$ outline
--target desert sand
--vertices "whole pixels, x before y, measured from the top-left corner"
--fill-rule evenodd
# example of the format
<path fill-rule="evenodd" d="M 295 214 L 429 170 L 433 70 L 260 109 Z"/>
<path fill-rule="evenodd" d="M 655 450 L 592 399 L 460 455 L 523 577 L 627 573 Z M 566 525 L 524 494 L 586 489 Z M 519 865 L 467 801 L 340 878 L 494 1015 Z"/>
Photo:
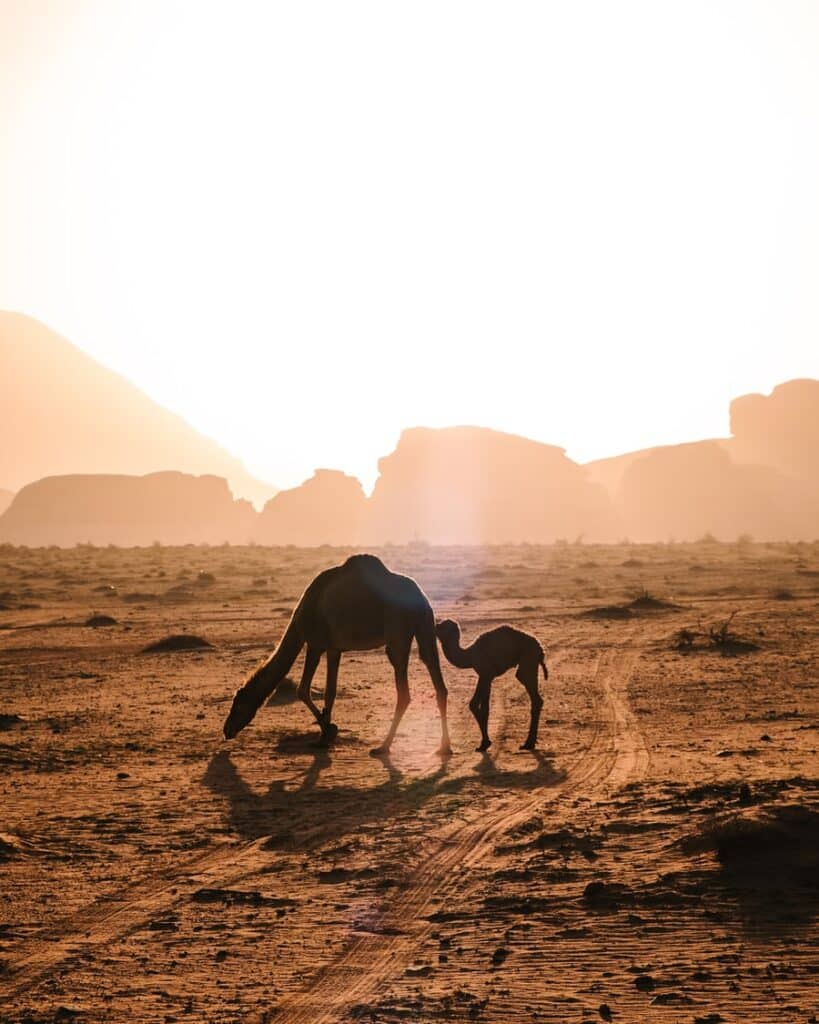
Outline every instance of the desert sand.
<path fill-rule="evenodd" d="M 437 758 L 438 722 L 430 680 L 414 651 L 409 672 L 413 698 L 389 758 L 367 756 L 392 716 L 395 686 L 383 651 L 343 657 L 335 716 L 341 734 L 330 750 L 313 747 L 317 732 L 309 712 L 285 692 L 231 743 L 220 732 L 234 690 L 275 645 L 304 586 L 320 569 L 342 562 L 350 550 L 247 547 L 0 549 L 0 1020 L 10 1021 L 300 1021 L 673 1022 L 816 1021 L 819 1015 L 819 544 L 697 544 L 638 546 L 393 547 L 375 550 L 390 568 L 416 577 L 440 616 L 460 620 L 466 640 L 505 621 L 535 634 L 545 646 L 550 671 L 537 751 L 520 751 L 529 717 L 526 693 L 510 673 L 492 686 L 489 751 L 477 754 L 478 729 L 467 708 L 475 677 L 442 661 L 449 690 L 453 757 Z M 211 646 L 154 651 L 144 648 L 175 635 L 200 638 Z"/>

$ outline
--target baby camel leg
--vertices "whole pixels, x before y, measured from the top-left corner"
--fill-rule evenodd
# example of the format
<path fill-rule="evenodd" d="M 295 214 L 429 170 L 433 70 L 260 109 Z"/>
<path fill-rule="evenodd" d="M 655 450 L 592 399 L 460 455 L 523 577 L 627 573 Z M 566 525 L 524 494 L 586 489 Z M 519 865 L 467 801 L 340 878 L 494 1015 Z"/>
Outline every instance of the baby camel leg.
<path fill-rule="evenodd" d="M 529 696 L 531 705 L 529 730 L 526 741 L 522 744 L 520 749 L 532 750 L 536 747 L 538 728 L 543 702 L 538 690 L 538 676 L 539 662 L 525 662 L 519 666 L 516 676 L 524 686 Z"/>
<path fill-rule="evenodd" d="M 481 732 L 481 743 L 476 749 L 484 752 L 491 744 L 488 732 L 489 701 L 491 684 L 493 680 L 493 676 L 480 676 L 472 699 L 469 705 L 471 711 L 477 722 Z"/>

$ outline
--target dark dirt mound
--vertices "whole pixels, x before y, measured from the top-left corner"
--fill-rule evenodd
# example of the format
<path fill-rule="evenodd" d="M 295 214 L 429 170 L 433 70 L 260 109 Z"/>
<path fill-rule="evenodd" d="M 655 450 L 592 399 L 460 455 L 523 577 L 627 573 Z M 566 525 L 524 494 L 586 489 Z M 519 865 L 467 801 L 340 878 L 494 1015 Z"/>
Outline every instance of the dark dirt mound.
<path fill-rule="evenodd" d="M 228 905 L 246 905 L 256 907 L 264 906 L 283 907 L 294 907 L 298 902 L 290 898 L 270 896 L 255 890 L 241 890 L 214 888 L 203 888 L 195 892 L 191 897 L 193 901 L 200 903 L 216 903 Z"/>
<path fill-rule="evenodd" d="M 0 833 L 0 863 L 20 854 L 22 851 L 21 845 L 15 836 L 5 833 Z"/>
<path fill-rule="evenodd" d="M 729 639 L 718 641 L 713 641 L 714 645 L 719 652 L 726 656 L 735 656 L 760 650 L 760 645 L 752 641 L 736 638 L 727 638 Z"/>
<path fill-rule="evenodd" d="M 24 719 L 20 716 L 16 714 L 0 713 L 0 731 L 8 730 L 23 723 Z"/>
<path fill-rule="evenodd" d="M 620 620 L 629 619 L 634 615 L 629 607 L 617 606 L 602 606 L 593 609 L 589 609 L 581 613 L 581 617 L 602 620 Z"/>
<path fill-rule="evenodd" d="M 122 600 L 127 603 L 140 603 L 156 601 L 158 596 L 154 593 L 148 592 L 131 592 L 122 596 Z"/>
<path fill-rule="evenodd" d="M 630 888 L 625 884 L 599 881 L 593 881 L 586 885 L 583 894 L 583 901 L 590 908 L 600 910 L 614 910 L 634 902 L 634 897 Z"/>
<path fill-rule="evenodd" d="M 809 869 L 813 872 L 819 869 L 819 811 L 800 804 L 785 804 L 774 808 L 762 808 L 757 813 L 737 814 L 716 824 L 703 837 L 711 840 L 720 864 L 735 871 L 751 871 L 781 868 L 788 870 Z"/>
<path fill-rule="evenodd" d="M 96 628 L 101 627 L 110 627 L 118 624 L 118 620 L 111 616 L 103 614 L 94 614 L 85 621 L 84 625 L 88 627 L 92 627 Z"/>
<path fill-rule="evenodd" d="M 196 635 L 174 634 L 146 646 L 141 653 L 161 653 L 194 650 L 211 649 L 212 645 L 205 639 Z"/>
<path fill-rule="evenodd" d="M 805 927 L 819 912 L 819 809 L 798 802 L 774 806 L 745 808 L 715 819 L 680 844 L 684 852 L 691 854 L 714 852 L 719 869 L 713 878 L 737 899 L 746 919 L 754 921 L 757 926 L 786 927 Z"/>

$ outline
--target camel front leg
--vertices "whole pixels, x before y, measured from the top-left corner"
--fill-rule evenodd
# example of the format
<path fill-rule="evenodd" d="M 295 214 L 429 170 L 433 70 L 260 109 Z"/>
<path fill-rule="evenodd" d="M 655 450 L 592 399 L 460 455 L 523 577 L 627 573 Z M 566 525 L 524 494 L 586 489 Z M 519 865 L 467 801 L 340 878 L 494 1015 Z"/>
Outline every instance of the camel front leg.
<path fill-rule="evenodd" d="M 493 677 L 489 676 L 480 676 L 478 681 L 475 692 L 469 706 L 477 722 L 481 732 L 481 743 L 476 749 L 481 752 L 487 750 L 491 743 L 488 733 L 488 724 L 490 689 Z"/>
<path fill-rule="evenodd" d="M 374 755 L 385 754 L 389 752 L 396 733 L 402 718 L 410 702 L 410 696 L 408 680 L 408 667 L 410 648 L 410 644 L 404 642 L 402 637 L 401 642 L 387 648 L 387 655 L 394 668 L 397 695 L 396 700 L 396 706 L 392 722 L 386 737 L 382 744 L 370 752 Z"/>
<path fill-rule="evenodd" d="M 332 711 L 336 696 L 338 674 L 341 655 L 341 651 L 327 651 L 326 658 L 327 669 L 324 708 L 322 714 L 322 742 L 327 745 L 334 741 L 338 733 L 338 727 L 332 723 Z"/>
<path fill-rule="evenodd" d="M 307 706 L 322 729 L 322 740 L 324 736 L 323 716 L 311 697 L 311 684 L 320 660 L 322 652 L 319 648 L 308 646 L 306 653 L 301 681 L 298 688 L 298 697 Z"/>

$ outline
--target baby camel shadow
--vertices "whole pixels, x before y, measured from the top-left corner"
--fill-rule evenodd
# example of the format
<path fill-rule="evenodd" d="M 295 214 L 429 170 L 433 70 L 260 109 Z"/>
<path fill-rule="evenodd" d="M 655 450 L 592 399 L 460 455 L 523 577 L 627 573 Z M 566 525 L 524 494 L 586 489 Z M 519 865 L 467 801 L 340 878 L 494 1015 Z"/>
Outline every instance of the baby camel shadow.
<path fill-rule="evenodd" d="M 213 755 L 203 778 L 204 783 L 213 793 L 226 799 L 228 819 L 231 826 L 242 838 L 249 840 L 269 837 L 270 845 L 303 849 L 338 839 L 370 823 L 383 823 L 387 827 L 390 820 L 425 804 L 439 792 L 439 784 L 447 772 L 447 761 L 429 775 L 407 781 L 386 754 L 378 759 L 387 771 L 386 780 L 374 786 L 358 786 L 351 784 L 318 787 L 319 776 L 332 764 L 332 749 L 309 748 L 312 758 L 298 783 L 294 787 L 292 776 L 274 779 L 264 794 L 258 795 L 243 779 L 225 749 Z M 467 780 L 454 780 L 456 792 Z M 298 740 L 287 740 L 288 748 L 293 742 L 298 749 Z"/>
<path fill-rule="evenodd" d="M 511 770 L 499 768 L 492 753 L 488 751 L 483 752 L 479 763 L 475 768 L 475 774 L 483 784 L 501 789 L 517 789 L 526 791 L 555 786 L 566 778 L 566 773 L 553 765 L 551 754 L 537 749 L 521 752 L 520 757 L 522 761 L 527 762 L 532 766 L 525 769 L 517 769 Z"/>

